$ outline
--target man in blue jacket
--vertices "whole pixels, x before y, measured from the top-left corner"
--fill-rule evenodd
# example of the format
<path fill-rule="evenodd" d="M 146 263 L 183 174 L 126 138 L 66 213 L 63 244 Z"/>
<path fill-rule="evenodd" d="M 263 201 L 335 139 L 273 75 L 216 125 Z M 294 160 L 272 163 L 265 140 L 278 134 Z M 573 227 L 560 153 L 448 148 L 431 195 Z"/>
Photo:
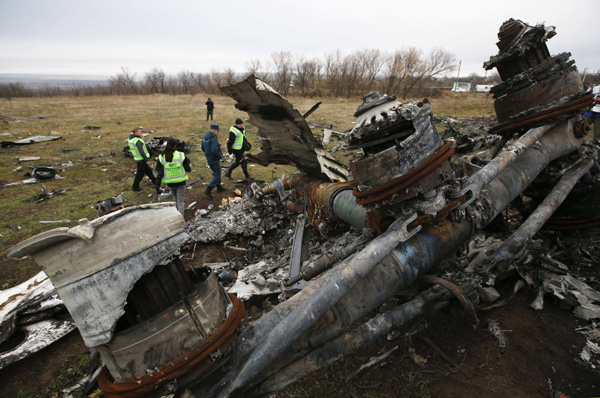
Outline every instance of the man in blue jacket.
<path fill-rule="evenodd" d="M 211 192 L 214 187 L 216 187 L 218 192 L 222 192 L 225 190 L 221 185 L 221 170 L 220 161 L 223 155 L 217 137 L 220 130 L 218 124 L 210 124 L 210 130 L 203 138 L 201 148 L 205 154 L 209 166 L 213 173 L 213 178 L 204 192 L 209 198 L 212 198 Z"/>

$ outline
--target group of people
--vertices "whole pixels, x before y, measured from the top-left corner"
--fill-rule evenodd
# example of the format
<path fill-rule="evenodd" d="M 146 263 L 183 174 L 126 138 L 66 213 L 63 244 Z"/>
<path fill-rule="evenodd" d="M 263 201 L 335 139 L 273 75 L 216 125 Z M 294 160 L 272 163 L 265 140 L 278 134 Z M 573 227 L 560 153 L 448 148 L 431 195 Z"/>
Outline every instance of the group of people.
<path fill-rule="evenodd" d="M 219 124 L 211 124 L 209 132 L 203 137 L 201 149 L 205 154 L 209 166 L 213 173 L 213 178 L 207 187 L 204 192 L 209 198 L 212 198 L 212 191 L 215 187 L 217 192 L 225 191 L 221 184 L 221 169 L 220 162 L 223 155 L 217 138 L 220 131 Z M 232 171 L 240 165 L 247 180 L 254 179 L 249 173 L 247 167 L 247 161 L 245 157 L 245 150 L 246 134 L 242 119 L 237 118 L 234 125 L 230 127 L 227 145 L 228 153 L 234 155 L 235 161 L 230 166 L 224 176 L 232 180 Z"/>
<path fill-rule="evenodd" d="M 164 152 L 158 156 L 155 168 L 158 176 L 155 177 L 149 164 L 151 155 L 142 137 L 143 127 L 134 127 L 129 135 L 128 144 L 133 157 L 137 164 L 137 168 L 132 187 L 132 191 L 141 191 L 140 183 L 146 175 L 152 182 L 158 195 L 162 184 L 166 184 L 170 189 L 175 201 L 177 210 L 184 215 L 184 197 L 186 182 L 189 178 L 191 167 L 190 159 L 184 155 L 183 148 L 179 148 L 181 143 L 176 138 L 168 138 Z M 205 155 L 213 177 L 204 192 L 208 197 L 212 199 L 212 191 L 215 187 L 217 192 L 226 191 L 221 183 L 221 168 L 220 164 L 223 154 L 218 139 L 220 129 L 218 124 L 210 124 L 210 130 L 203 136 L 201 148 Z M 230 127 L 227 145 L 228 153 L 234 155 L 235 160 L 227 170 L 225 177 L 231 179 L 233 170 L 240 165 L 247 180 L 254 179 L 248 172 L 245 151 L 248 150 L 246 135 L 242 119 L 237 118 L 234 125 Z M 210 113 L 211 120 L 214 106 L 209 98 L 211 104 L 210 109 L 207 101 L 207 121 Z"/>

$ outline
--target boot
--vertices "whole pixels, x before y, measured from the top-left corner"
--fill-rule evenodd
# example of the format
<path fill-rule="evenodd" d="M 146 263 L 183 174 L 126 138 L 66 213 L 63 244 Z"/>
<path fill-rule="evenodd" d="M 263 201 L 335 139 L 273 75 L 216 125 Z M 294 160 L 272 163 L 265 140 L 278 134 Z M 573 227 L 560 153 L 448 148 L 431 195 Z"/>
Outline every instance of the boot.
<path fill-rule="evenodd" d="M 254 180 L 254 176 L 253 178 L 248 172 L 245 172 L 245 176 L 246 180 Z"/>
<path fill-rule="evenodd" d="M 232 178 L 231 173 L 232 175 L 232 170 L 230 167 L 225 174 L 225 177 L 231 180 Z"/>
<path fill-rule="evenodd" d="M 218 185 L 216 188 L 216 190 L 218 193 L 223 192 L 226 190 L 221 186 L 223 185 Z"/>
<path fill-rule="evenodd" d="M 209 186 L 204 190 L 204 194 L 205 194 L 210 198 L 212 199 L 212 195 L 211 192 L 213 187 Z"/>

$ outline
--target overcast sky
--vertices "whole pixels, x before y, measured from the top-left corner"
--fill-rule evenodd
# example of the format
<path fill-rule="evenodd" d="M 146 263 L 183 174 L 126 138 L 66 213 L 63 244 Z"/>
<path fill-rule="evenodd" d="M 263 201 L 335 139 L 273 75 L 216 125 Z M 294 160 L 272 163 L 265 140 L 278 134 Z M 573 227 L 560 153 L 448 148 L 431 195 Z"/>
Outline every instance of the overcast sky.
<path fill-rule="evenodd" d="M 461 77 L 473 73 L 485 74 L 481 64 L 497 53 L 497 33 L 502 22 L 512 17 L 532 24 L 543 23 L 556 26 L 557 35 L 548 42 L 550 53 L 571 52 L 579 70 L 600 71 L 600 0 L 554 0 L 536 1 L 526 0 L 472 1 L 425 0 L 417 1 L 387 0 L 317 0 L 287 1 L 283 0 L 213 1 L 196 0 L 142 1 L 112 0 L 0 0 L 0 73 L 103 75 L 114 75 L 126 66 L 139 77 L 156 66 L 171 75 L 185 69 L 194 72 L 222 71 L 228 68 L 245 73 L 247 62 L 257 59 L 270 64 L 272 52 L 289 51 L 295 56 L 323 58 L 325 54 L 339 50 L 344 54 L 366 48 L 373 48 L 388 52 L 411 46 L 419 48 L 425 53 L 438 46 L 454 54 L 461 63 Z"/>

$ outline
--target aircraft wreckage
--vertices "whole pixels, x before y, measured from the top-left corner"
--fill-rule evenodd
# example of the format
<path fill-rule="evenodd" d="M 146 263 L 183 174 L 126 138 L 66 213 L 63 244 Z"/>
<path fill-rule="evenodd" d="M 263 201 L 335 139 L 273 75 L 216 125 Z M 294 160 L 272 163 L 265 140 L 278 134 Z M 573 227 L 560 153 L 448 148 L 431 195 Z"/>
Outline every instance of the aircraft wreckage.
<path fill-rule="evenodd" d="M 31 255 L 47 274 L 87 345 L 98 349 L 105 367 L 97 382 L 107 397 L 162 396 L 185 390 L 192 396 L 264 396 L 414 320 L 427 308 L 441 309 L 454 296 L 459 298 L 473 326 L 477 326 L 478 302 L 497 299 L 492 286 L 516 270 L 541 293 L 533 306 L 541 309 L 545 292 L 567 299 L 578 314 L 591 320 L 600 317 L 600 294 L 565 271 L 555 273 L 557 261 L 543 272 L 527 273 L 526 262 L 519 261 L 539 228 L 580 229 L 600 226 L 598 146 L 583 139 L 589 128 L 579 115 L 592 103 L 592 94 L 586 93 L 569 53 L 551 56 L 545 42 L 554 35 L 554 27 L 533 26 L 511 19 L 500 26 L 498 52 L 483 66 L 497 69 L 503 81 L 492 89 L 498 122 L 484 135 L 454 132 L 451 125 L 444 139 L 435 128 L 428 101 L 401 103 L 393 96 L 369 93 L 355 112 L 356 122 L 342 143 L 356 154 L 347 168 L 326 151 L 301 114 L 267 84 L 252 76 L 240 83 L 222 88 L 257 128 L 263 151 L 250 160 L 265 165 L 276 163 L 294 165 L 301 171 L 264 186 L 253 183 L 243 199 L 218 212 L 198 211 L 189 225 L 170 203 L 123 208 L 72 228 L 56 228 L 28 239 L 9 250 L 10 258 Z M 247 257 L 257 261 L 239 270 L 236 278 L 216 266 L 186 270 L 179 258 L 182 244 L 217 242 L 243 236 L 256 253 Z M 463 262 L 463 268 L 450 264 L 461 245 L 467 243 L 475 254 L 480 231 L 512 204 L 525 216 L 513 235 Z M 240 298 L 281 292 L 281 302 L 249 325 L 240 326 L 245 310 Z M 374 316 L 373 311 L 421 278 L 434 286 L 421 286 L 418 293 L 400 305 Z M 18 303 L 9 304 L 2 322 L 2 342 L 19 327 Z M 264 235 L 271 231 L 285 231 L 275 245 L 265 243 Z M 443 269 L 454 278 L 425 275 Z M 230 277 L 222 285 L 217 279 L 217 272 Z M 46 291 L 44 298 L 58 298 Z"/>

